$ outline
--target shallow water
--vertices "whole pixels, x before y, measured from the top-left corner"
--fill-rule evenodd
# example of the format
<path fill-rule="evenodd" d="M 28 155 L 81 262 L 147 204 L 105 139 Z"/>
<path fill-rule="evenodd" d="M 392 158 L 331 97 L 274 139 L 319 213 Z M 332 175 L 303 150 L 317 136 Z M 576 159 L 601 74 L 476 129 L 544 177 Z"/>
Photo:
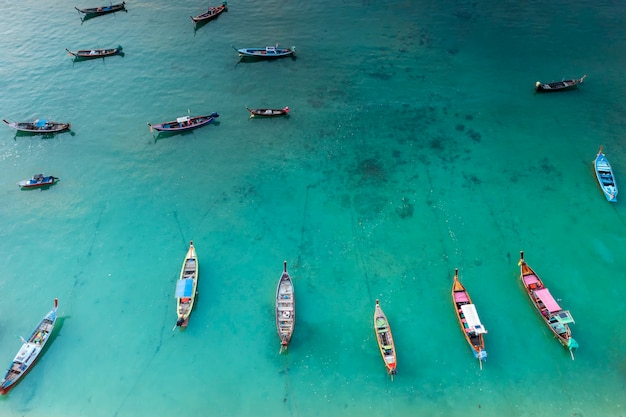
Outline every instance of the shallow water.
<path fill-rule="evenodd" d="M 623 316 L 625 228 L 624 204 L 606 202 L 596 183 L 590 163 L 602 144 L 619 181 L 625 171 L 623 133 L 624 9 L 613 2 L 502 2 L 491 7 L 454 1 L 229 2 L 229 11 L 195 31 L 189 16 L 203 12 L 207 4 L 127 1 L 128 10 L 82 22 L 73 6 L 92 7 L 97 4 L 49 2 L 45 24 L 41 19 L 41 4 L 27 0 L 18 7 L 0 0 L 5 15 L 0 27 L 4 48 L 0 57 L 1 117 L 13 121 L 43 117 L 72 123 L 72 131 L 47 138 L 17 135 L 5 125 L 0 128 L 0 250 L 6 262 L 0 263 L 0 359 L 9 364 L 26 335 L 59 297 L 61 319 L 45 354 L 24 380 L 0 401 L 0 416 L 136 416 L 186 414 L 304 416 L 623 416 L 626 370 Z M 518 283 L 519 250 L 577 322 L 572 331 L 580 346 L 574 362 L 543 325 Z M 488 360 L 481 372 L 458 329 L 449 295 L 456 267 L 487 329 Z M 171 331 L 176 320 L 174 286 L 190 240 L 194 240 L 200 263 L 199 295 L 187 331 Z M 296 287 L 297 327 L 287 354 L 280 355 L 273 314 L 275 289 L 285 259 Z M 372 329 L 375 300 L 379 298 L 392 326 L 398 354 L 398 374 L 393 381 L 386 375 Z M 158 136 L 146 126 L 188 114 L 220 113 L 219 122 L 184 135 Z M 276 44 L 297 47 L 297 59 L 241 63 L 232 47 L 263 46 Z M 534 82 L 583 76 L 588 75 L 578 91 L 551 95 L 534 95 Z M 74 63 L 64 49 L 108 48 L 123 45 L 125 56 Z M 46 190 L 20 191 L 14 183 L 41 171 L 62 181 Z M 286 107 L 292 108 L 289 118 L 250 119 L 245 107 Z"/>

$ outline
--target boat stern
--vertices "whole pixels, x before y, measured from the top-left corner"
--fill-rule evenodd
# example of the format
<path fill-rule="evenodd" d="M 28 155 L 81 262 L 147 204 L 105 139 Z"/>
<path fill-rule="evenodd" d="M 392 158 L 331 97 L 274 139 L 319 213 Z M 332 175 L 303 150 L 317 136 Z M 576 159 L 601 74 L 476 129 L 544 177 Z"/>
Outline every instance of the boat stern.
<path fill-rule="evenodd" d="M 0 395 L 4 395 L 8 394 L 8 393 L 11 389 L 13 387 L 13 383 L 10 383 L 12 384 L 5 386 L 6 385 L 2 385 L 0 388 Z"/>
<path fill-rule="evenodd" d="M 613 191 L 608 191 L 606 194 L 607 200 L 610 202 L 617 202 L 617 190 L 611 190 Z"/>
<path fill-rule="evenodd" d="M 567 348 L 571 351 L 576 349 L 580 346 L 579 345 L 573 337 L 569 337 L 567 345 Z"/>
<path fill-rule="evenodd" d="M 180 316 L 177 321 L 176 323 L 176 327 L 186 328 L 188 324 L 189 318 L 189 317 Z"/>
<path fill-rule="evenodd" d="M 478 348 L 478 351 L 475 351 L 474 355 L 480 362 L 486 361 L 488 355 L 487 354 L 486 350 L 482 349 L 483 348 Z"/>

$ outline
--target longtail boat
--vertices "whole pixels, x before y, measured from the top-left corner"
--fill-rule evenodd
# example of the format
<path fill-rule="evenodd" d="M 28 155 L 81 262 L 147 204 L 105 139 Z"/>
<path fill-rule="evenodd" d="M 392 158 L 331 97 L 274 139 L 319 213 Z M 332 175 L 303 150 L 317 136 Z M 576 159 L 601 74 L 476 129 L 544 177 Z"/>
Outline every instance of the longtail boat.
<path fill-rule="evenodd" d="M 243 48 L 239 49 L 233 46 L 233 47 L 238 53 L 240 57 L 247 58 L 272 59 L 290 56 L 295 54 L 295 46 L 290 48 L 279 48 L 277 44 L 276 46 L 272 46 L 252 48 Z"/>
<path fill-rule="evenodd" d="M 594 168 L 597 180 L 606 198 L 610 202 L 617 202 L 617 198 L 618 190 L 613 172 L 610 164 L 608 160 L 602 152 L 602 146 L 601 146 L 594 161 Z"/>
<path fill-rule="evenodd" d="M 213 7 L 209 7 L 207 11 L 194 17 L 195 16 L 190 16 L 194 24 L 203 23 L 207 22 L 215 18 L 220 14 L 225 11 L 227 11 L 227 2 L 225 1 L 219 6 Z"/>
<path fill-rule="evenodd" d="M 188 324 L 189 317 L 193 308 L 195 299 L 197 292 L 197 285 L 199 273 L 199 267 L 195 249 L 192 240 L 182 265 L 179 279 L 177 282 L 175 296 L 177 300 L 177 305 L 176 309 L 178 318 L 175 327 L 180 327 L 185 328 Z"/>
<path fill-rule="evenodd" d="M 379 347 L 380 352 L 384 361 L 387 371 L 393 381 L 393 376 L 397 374 L 397 370 L 396 368 L 397 362 L 395 346 L 390 326 L 386 316 L 379 304 L 379 300 L 377 298 L 374 315 L 374 329 Z"/>
<path fill-rule="evenodd" d="M 101 49 L 92 49 L 72 51 L 66 48 L 66 52 L 77 59 L 88 59 L 103 58 L 108 56 L 119 55 L 124 55 L 122 51 L 123 47 L 119 46 L 115 48 Z"/>
<path fill-rule="evenodd" d="M 26 189 L 39 188 L 49 186 L 54 184 L 59 178 L 52 176 L 45 176 L 42 174 L 36 174 L 30 179 L 20 181 L 16 184 L 22 189 Z"/>
<path fill-rule="evenodd" d="M 55 325 L 57 317 L 58 299 L 54 298 L 54 308 L 44 317 L 33 331 L 27 340 L 22 339 L 23 344 L 13 360 L 3 379 L 0 383 L 0 394 L 5 395 L 22 379 L 34 365 L 42 352 L 46 344 L 49 339 Z"/>
<path fill-rule="evenodd" d="M 125 10 L 125 2 L 117 4 L 112 4 L 107 6 L 103 6 L 90 8 L 86 8 L 80 9 L 76 6 L 75 8 L 78 12 L 84 14 L 86 19 L 103 15 L 123 10 Z"/>
<path fill-rule="evenodd" d="M 555 92 L 571 90 L 578 88 L 578 85 L 583 83 L 583 82 L 587 75 L 585 75 L 578 79 L 571 79 L 553 82 L 547 83 L 536 82 L 535 89 L 538 92 Z"/>
<path fill-rule="evenodd" d="M 37 119 L 32 122 L 10 122 L 3 118 L 3 122 L 13 129 L 23 132 L 41 134 L 63 132 L 61 131 L 69 130 L 71 126 L 70 123 L 62 123 L 51 121 L 44 119 Z"/>
<path fill-rule="evenodd" d="M 568 349 L 573 361 L 574 357 L 573 351 L 580 345 L 571 337 L 570 323 L 575 323 L 573 318 L 570 312 L 562 309 L 546 287 L 540 278 L 524 260 L 524 252 L 521 250 L 519 263 L 520 269 L 520 278 L 525 290 L 539 315 L 554 335 L 565 348 Z"/>
<path fill-rule="evenodd" d="M 213 122 L 220 115 L 215 112 L 207 116 L 185 116 L 179 117 L 174 121 L 165 122 L 157 124 L 148 123 L 151 133 L 153 129 L 162 132 L 177 132 L 186 131 L 205 126 Z"/>
<path fill-rule="evenodd" d="M 472 349 L 474 355 L 479 361 L 480 368 L 482 369 L 482 362 L 486 360 L 487 354 L 483 335 L 487 332 L 481 322 L 475 307 L 468 292 L 458 278 L 458 267 L 455 271 L 454 281 L 452 287 L 452 300 L 460 327 L 464 335 L 467 342 Z"/>
<path fill-rule="evenodd" d="M 287 106 L 281 109 L 271 109 L 263 108 L 251 109 L 247 107 L 246 108 L 250 114 L 250 119 L 256 116 L 263 117 L 272 117 L 283 116 L 288 115 L 290 108 Z"/>
<path fill-rule="evenodd" d="M 292 337 L 295 325 L 295 295 L 293 283 L 287 271 L 287 263 L 285 260 L 282 274 L 278 282 L 276 293 L 276 323 L 277 331 L 281 341 L 281 348 L 280 352 L 286 350 Z"/>

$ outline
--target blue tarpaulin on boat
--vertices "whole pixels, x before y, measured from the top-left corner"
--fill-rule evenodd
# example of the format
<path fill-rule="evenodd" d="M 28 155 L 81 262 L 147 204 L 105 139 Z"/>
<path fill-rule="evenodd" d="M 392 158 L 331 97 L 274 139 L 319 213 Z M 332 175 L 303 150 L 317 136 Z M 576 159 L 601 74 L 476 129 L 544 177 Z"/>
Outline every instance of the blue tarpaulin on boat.
<path fill-rule="evenodd" d="M 35 122 L 36 127 L 43 127 L 47 124 L 47 120 L 43 120 L 37 119 Z"/>
<path fill-rule="evenodd" d="M 176 288 L 175 298 L 191 297 L 193 290 L 193 279 L 181 279 L 183 280 L 178 280 Z"/>

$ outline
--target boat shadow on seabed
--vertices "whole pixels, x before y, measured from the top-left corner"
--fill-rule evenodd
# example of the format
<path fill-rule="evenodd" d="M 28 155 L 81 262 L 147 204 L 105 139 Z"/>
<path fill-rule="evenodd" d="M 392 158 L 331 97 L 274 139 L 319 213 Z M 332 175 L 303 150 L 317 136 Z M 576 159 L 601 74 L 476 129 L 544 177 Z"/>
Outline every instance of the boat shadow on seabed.
<path fill-rule="evenodd" d="M 42 139 L 53 139 L 57 135 L 68 133 L 72 136 L 76 136 L 76 133 L 70 130 L 66 130 L 61 132 L 41 133 L 33 132 L 15 131 L 14 140 L 17 140 L 19 138 L 31 138 L 38 137 Z"/>
<path fill-rule="evenodd" d="M 297 60 L 297 55 L 294 54 L 287 57 L 270 59 L 266 59 L 261 57 L 257 57 L 243 56 L 239 58 L 234 66 L 235 69 L 239 64 L 243 63 L 244 64 L 248 64 L 264 62 L 269 64 L 287 60 L 290 59 L 293 61 Z"/>
<path fill-rule="evenodd" d="M 104 14 L 90 14 L 82 15 L 79 11 L 79 17 L 81 21 L 81 25 L 86 21 L 99 17 L 106 15 Z M 116 16 L 117 12 L 123 11 L 127 13 L 128 13 L 128 11 L 125 7 L 124 9 L 118 10 L 114 12 L 108 13 L 105 14 L 107 15 L 111 15 Z"/>
<path fill-rule="evenodd" d="M 154 142 L 155 144 L 160 140 L 169 138 L 177 136 L 181 136 L 192 135 L 195 133 L 196 129 L 191 130 L 177 131 L 169 132 L 171 131 L 157 131 L 156 134 L 153 133 Z M 219 126 L 220 122 L 216 120 L 210 123 L 215 126 Z"/>

